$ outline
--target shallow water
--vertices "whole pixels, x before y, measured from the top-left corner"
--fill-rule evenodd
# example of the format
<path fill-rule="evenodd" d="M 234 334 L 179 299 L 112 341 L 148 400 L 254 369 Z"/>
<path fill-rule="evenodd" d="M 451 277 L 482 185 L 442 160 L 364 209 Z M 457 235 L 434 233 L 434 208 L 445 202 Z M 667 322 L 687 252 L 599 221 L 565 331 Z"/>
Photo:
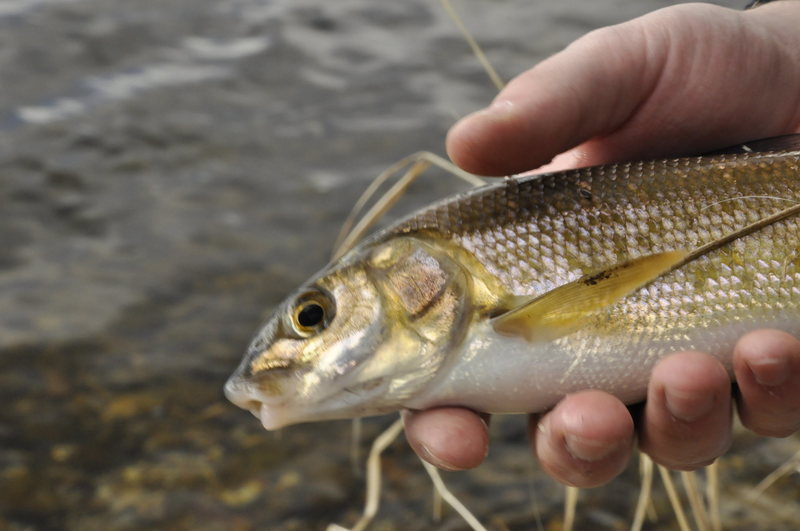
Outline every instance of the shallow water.
<path fill-rule="evenodd" d="M 423 148 L 441 153 L 445 132 L 454 119 L 488 102 L 494 91 L 436 2 L 305 1 L 111 0 L 12 0 L 0 5 L 0 401 L 0 529 L 307 529 L 355 522 L 363 497 L 363 480 L 349 462 L 350 426 L 347 422 L 291 427 L 277 434 L 265 433 L 254 418 L 225 402 L 220 389 L 259 323 L 288 291 L 324 264 L 337 229 L 357 195 L 378 172 L 401 157 Z M 472 0 L 456 3 L 502 75 L 509 78 L 593 28 L 627 19 L 672 2 L 572 1 L 532 4 L 518 0 Z M 473 472 L 446 475 L 451 486 L 482 519 L 499 529 L 559 525 L 563 491 L 539 472 L 525 445 L 521 418 L 496 422 L 490 462 Z M 730 528 L 791 529 L 798 518 L 798 475 L 785 479 L 757 503 L 746 501 L 742 493 L 796 450 L 796 440 L 774 441 L 742 435 L 724 464 L 725 516 Z M 384 467 L 388 482 L 376 529 L 462 529 L 462 522 L 448 511 L 440 524 L 431 523 L 428 480 L 402 440 L 389 448 Z M 583 493 L 579 528 L 623 529 L 630 520 L 638 487 L 633 466 L 621 481 Z M 434 176 L 412 189 L 407 208 L 456 189 L 448 178 Z M 675 527 L 660 494 L 656 530 Z M 392 420 L 385 417 L 365 422 L 366 441 Z"/>

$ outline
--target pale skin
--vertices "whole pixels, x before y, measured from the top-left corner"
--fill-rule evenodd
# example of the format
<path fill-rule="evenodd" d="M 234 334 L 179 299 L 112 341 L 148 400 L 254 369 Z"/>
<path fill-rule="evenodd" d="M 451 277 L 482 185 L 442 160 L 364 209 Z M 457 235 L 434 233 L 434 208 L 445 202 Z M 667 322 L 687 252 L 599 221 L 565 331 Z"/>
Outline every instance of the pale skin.
<path fill-rule="evenodd" d="M 447 139 L 447 150 L 454 162 L 468 171 L 483 175 L 509 175 L 533 170 L 557 170 L 617 161 L 700 153 L 754 139 L 800 131 L 800 0 L 782 0 L 742 12 L 703 4 L 686 4 L 663 9 L 632 21 L 593 32 L 511 81 L 488 108 L 467 116 L 452 127 Z M 610 394 L 590 390 L 569 395 L 547 413 L 529 417 L 530 443 L 543 468 L 558 481 L 583 488 L 606 484 L 624 469 L 635 446 L 659 463 L 674 469 L 692 470 L 711 463 L 729 449 L 734 405 L 745 427 L 764 436 L 785 437 L 800 429 L 800 340 L 778 330 L 758 330 L 741 337 L 734 350 L 735 388 L 721 364 L 705 352 L 679 352 L 666 357 L 654 367 L 644 406 L 630 409 Z M 451 471 L 479 466 L 489 450 L 488 417 L 460 407 L 405 412 L 406 436 L 416 452 L 430 463 Z"/>

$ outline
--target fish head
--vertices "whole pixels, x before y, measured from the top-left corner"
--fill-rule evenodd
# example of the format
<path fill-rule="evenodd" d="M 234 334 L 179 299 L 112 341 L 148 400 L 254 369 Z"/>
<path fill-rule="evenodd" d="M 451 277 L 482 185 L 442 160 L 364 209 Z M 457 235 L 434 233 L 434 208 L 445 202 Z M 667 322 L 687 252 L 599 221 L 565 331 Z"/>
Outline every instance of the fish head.
<path fill-rule="evenodd" d="M 398 237 L 352 251 L 297 290 L 280 305 L 252 342 L 242 362 L 225 386 L 226 396 L 233 402 L 258 416 L 265 428 L 270 430 L 301 422 L 372 415 L 400 409 L 405 401 L 425 387 L 434 377 L 454 345 L 463 338 L 472 315 L 469 294 L 470 282 L 459 262 L 440 249 L 414 237 Z"/>

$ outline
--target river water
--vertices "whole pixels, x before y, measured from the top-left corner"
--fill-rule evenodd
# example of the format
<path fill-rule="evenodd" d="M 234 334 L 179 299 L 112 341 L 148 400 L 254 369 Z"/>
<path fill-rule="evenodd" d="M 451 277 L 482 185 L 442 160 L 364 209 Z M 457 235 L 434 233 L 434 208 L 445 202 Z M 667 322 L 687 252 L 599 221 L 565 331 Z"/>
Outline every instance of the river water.
<path fill-rule="evenodd" d="M 353 524 L 363 501 L 363 476 L 350 463 L 350 425 L 347 421 L 290 427 L 277 434 L 264 432 L 255 419 L 225 402 L 220 389 L 258 325 L 283 296 L 326 262 L 337 229 L 359 192 L 385 167 L 418 149 L 442 152 L 445 132 L 455 119 L 489 102 L 494 91 L 437 1 L 302 0 L 2 0 L 0 10 L 0 529 L 132 530 L 137 529 L 323 529 L 327 523 Z M 464 0 L 455 3 L 506 80 L 588 31 L 671 4 L 665 1 L 525 2 L 521 0 Z M 449 484 L 484 522 L 498 529 L 558 528 L 564 491 L 540 472 L 526 448 L 523 419 L 511 418 L 493 424 L 493 450 L 486 465 L 472 472 L 446 475 Z M 742 434 L 724 463 L 723 513 L 730 529 L 793 529 L 798 519 L 798 475 L 786 478 L 756 502 L 745 497 L 746 490 L 795 451 L 797 440 L 772 441 Z M 428 479 L 404 441 L 391 445 L 383 466 L 388 482 L 375 529 L 464 529 L 464 523 L 450 511 L 433 524 Z M 634 464 L 619 481 L 582 494 L 578 525 L 582 529 L 624 529 L 632 516 L 638 485 Z M 435 174 L 410 190 L 407 209 L 458 189 L 449 178 Z M 660 489 L 655 502 L 659 517 L 651 529 L 675 528 Z M 391 417 L 364 422 L 366 442 L 392 421 Z"/>

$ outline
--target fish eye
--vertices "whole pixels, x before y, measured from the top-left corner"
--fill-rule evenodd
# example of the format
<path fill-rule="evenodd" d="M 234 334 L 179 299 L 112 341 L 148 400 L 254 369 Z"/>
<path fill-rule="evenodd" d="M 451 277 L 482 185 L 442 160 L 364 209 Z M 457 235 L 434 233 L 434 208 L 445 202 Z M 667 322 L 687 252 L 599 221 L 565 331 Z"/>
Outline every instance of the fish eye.
<path fill-rule="evenodd" d="M 306 338 L 318 333 L 326 328 L 333 316 L 333 304 L 330 298 L 326 294 L 317 291 L 302 294 L 298 299 L 291 314 L 291 323 L 293 331 L 301 338 Z"/>
<path fill-rule="evenodd" d="M 297 321 L 299 325 L 305 328 L 312 328 L 317 326 L 323 322 L 325 316 L 323 307 L 315 302 L 309 302 L 299 307 L 297 314 Z"/>

